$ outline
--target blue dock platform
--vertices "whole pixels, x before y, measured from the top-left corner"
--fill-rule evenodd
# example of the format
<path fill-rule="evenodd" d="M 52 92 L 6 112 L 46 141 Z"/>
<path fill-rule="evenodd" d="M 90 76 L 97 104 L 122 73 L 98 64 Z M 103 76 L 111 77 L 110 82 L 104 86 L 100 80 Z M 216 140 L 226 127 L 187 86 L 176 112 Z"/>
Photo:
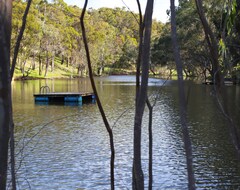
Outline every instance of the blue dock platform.
<path fill-rule="evenodd" d="M 47 93 L 34 94 L 34 98 L 36 103 L 70 103 L 68 104 L 74 103 L 80 105 L 81 105 L 86 102 L 95 103 L 95 97 L 94 93 L 86 92 L 79 93 L 61 92 L 50 92 L 52 93 L 47 92 Z"/>

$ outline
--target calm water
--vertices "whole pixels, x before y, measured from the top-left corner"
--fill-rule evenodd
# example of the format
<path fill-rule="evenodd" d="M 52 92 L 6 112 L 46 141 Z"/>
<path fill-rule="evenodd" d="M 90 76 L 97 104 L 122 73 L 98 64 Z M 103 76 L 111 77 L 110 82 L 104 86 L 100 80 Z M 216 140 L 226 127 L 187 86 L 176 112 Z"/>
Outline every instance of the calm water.
<path fill-rule="evenodd" d="M 16 127 L 17 155 L 17 173 L 19 189 L 46 190 L 106 190 L 110 189 L 109 178 L 109 158 L 110 154 L 108 137 L 96 104 L 85 104 L 81 106 L 57 105 L 36 105 L 32 95 L 39 92 L 40 86 L 47 85 L 55 92 L 63 92 L 92 91 L 88 79 L 73 80 L 52 80 L 18 81 L 13 82 L 13 92 L 14 118 Z M 230 141 L 226 123 L 219 112 L 211 95 L 211 87 L 191 82 L 186 82 L 189 93 L 188 104 L 190 130 L 193 143 L 194 166 L 197 183 L 197 189 L 240 189 L 240 165 Z M 153 190 L 168 189 L 187 189 L 186 169 L 181 130 L 179 123 L 176 81 L 167 81 L 163 87 L 164 80 L 151 79 L 149 85 L 149 93 L 154 101 L 154 94 L 159 94 L 154 111 L 153 125 L 154 143 L 153 147 L 154 153 L 153 171 L 154 177 Z M 108 118 L 113 127 L 116 152 L 116 189 L 122 190 L 131 188 L 132 146 L 133 137 L 134 97 L 134 77 L 128 76 L 110 76 L 96 79 L 98 91 Z M 240 100 L 240 87 L 232 86 L 227 88 L 232 111 L 239 126 Z M 148 133 L 147 129 L 148 113 L 147 108 L 144 119 L 142 152 L 143 156 L 143 167 L 147 189 L 148 145 Z"/>

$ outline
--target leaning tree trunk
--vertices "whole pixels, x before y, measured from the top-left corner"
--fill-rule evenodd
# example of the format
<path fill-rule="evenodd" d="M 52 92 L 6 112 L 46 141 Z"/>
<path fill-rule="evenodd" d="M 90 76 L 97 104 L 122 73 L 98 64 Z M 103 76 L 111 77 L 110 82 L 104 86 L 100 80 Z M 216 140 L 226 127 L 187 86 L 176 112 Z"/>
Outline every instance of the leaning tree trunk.
<path fill-rule="evenodd" d="M 13 61 L 12 59 L 11 74 L 11 79 L 13 76 L 17 60 L 19 50 L 21 41 L 22 40 L 26 25 L 27 21 L 27 17 L 31 4 L 32 0 L 28 0 L 27 3 L 27 4 L 22 20 L 22 25 L 20 29 L 19 35 L 18 35 L 14 50 Z"/>
<path fill-rule="evenodd" d="M 150 51 L 151 30 L 152 26 L 152 17 L 154 0 L 148 0 L 147 3 L 145 14 L 144 21 L 145 28 L 143 37 L 144 39 L 142 48 L 141 63 L 142 72 L 141 79 L 141 84 L 137 93 L 135 112 L 134 125 L 134 148 L 133 169 L 133 174 L 132 185 L 134 190 L 143 190 L 144 188 L 144 177 L 142 169 L 141 158 L 141 137 L 142 121 L 145 105 L 147 98 L 148 81 L 149 73 Z"/>
<path fill-rule="evenodd" d="M 11 31 L 12 5 L 12 1 L 8 0 L 1 0 L 0 3 L 0 189 L 5 190 L 6 188 L 7 175 L 8 159 L 8 149 L 10 133 L 10 129 L 12 124 L 12 109 L 11 88 L 10 65 L 10 49 Z"/>
<path fill-rule="evenodd" d="M 98 107 L 102 117 L 104 123 L 109 136 L 110 145 L 111 155 L 110 167 L 111 181 L 111 190 L 114 190 L 115 187 L 114 182 L 115 182 L 114 175 L 114 168 L 115 152 L 113 135 L 112 128 L 111 128 L 106 116 L 100 100 L 98 94 L 95 83 L 92 70 L 90 55 L 90 53 L 87 40 L 86 32 L 84 22 L 84 18 L 88 2 L 88 0 L 85 0 L 84 9 L 83 7 L 82 13 L 80 19 L 81 26 L 83 39 L 84 44 L 86 53 L 87 62 L 89 71 L 89 75 L 91 83 L 96 99 Z"/>
<path fill-rule="evenodd" d="M 216 96 L 217 102 L 220 108 L 223 115 L 228 122 L 229 129 L 230 131 L 231 139 L 239 158 L 240 158 L 240 137 L 238 129 L 235 123 L 231 117 L 227 103 L 228 101 L 223 78 L 220 68 L 218 53 L 218 46 L 216 38 L 209 24 L 203 11 L 203 9 L 202 0 L 195 0 L 195 2 L 200 19 L 204 30 L 206 39 L 208 44 L 209 51 L 210 51 L 212 66 L 213 67 L 214 91 Z"/>
<path fill-rule="evenodd" d="M 180 116 L 183 135 L 184 146 L 186 155 L 187 166 L 188 178 L 188 186 L 189 190 L 194 190 L 195 188 L 195 181 L 193 168 L 192 151 L 192 147 L 188 128 L 187 123 L 187 116 L 186 99 L 184 90 L 183 73 L 183 68 L 180 56 L 180 53 L 177 40 L 176 20 L 175 15 L 176 17 L 175 6 L 175 0 L 170 0 L 171 4 L 170 8 L 171 10 L 171 32 L 173 49 L 174 57 L 177 69 L 178 79 L 179 94 L 180 108 Z"/>

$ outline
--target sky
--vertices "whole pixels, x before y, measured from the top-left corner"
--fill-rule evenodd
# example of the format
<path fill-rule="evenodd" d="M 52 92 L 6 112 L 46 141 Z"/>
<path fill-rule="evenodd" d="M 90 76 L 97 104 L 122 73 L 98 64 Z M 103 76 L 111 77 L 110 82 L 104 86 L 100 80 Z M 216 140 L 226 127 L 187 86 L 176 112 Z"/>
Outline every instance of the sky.
<path fill-rule="evenodd" d="M 88 8 L 92 8 L 97 9 L 101 7 L 108 7 L 112 8 L 119 7 L 125 7 L 125 4 L 129 7 L 131 11 L 135 12 L 139 12 L 138 11 L 136 0 L 89 0 L 88 3 Z M 170 9 L 170 0 L 155 0 L 153 17 L 160 21 L 164 23 L 169 20 L 165 10 Z M 83 7 L 85 1 L 83 0 L 64 0 L 67 4 L 72 5 L 76 5 L 81 8 L 82 7 Z M 147 0 L 140 0 L 143 12 L 144 12 Z M 176 5 L 178 4 L 178 0 L 176 0 Z"/>

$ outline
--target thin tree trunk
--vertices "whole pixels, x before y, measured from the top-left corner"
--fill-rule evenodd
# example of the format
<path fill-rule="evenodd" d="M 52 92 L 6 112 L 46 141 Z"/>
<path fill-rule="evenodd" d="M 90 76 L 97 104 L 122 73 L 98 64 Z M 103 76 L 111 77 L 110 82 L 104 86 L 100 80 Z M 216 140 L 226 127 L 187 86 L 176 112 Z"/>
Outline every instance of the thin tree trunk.
<path fill-rule="evenodd" d="M 136 65 L 136 103 L 137 101 L 138 95 L 140 84 L 140 74 L 141 66 L 142 52 L 143 36 L 143 31 L 144 29 L 143 20 L 141 6 L 140 2 L 138 1 L 140 0 L 137 0 L 138 7 L 139 13 L 139 42 L 138 53 L 138 57 Z"/>
<path fill-rule="evenodd" d="M 149 110 L 149 123 L 148 127 L 149 137 L 149 168 L 148 166 L 149 172 L 148 170 L 149 174 L 149 188 L 147 189 L 152 190 L 153 176 L 152 169 L 153 153 L 152 149 L 153 145 L 153 141 L 152 126 L 153 109 L 154 106 L 152 106 L 148 98 L 146 102 Z"/>
<path fill-rule="evenodd" d="M 12 128 L 12 105 L 11 92 L 10 57 L 10 48 L 11 32 L 12 4 L 12 0 L 1 0 L 0 3 L 0 72 L 0 128 L 0 189 L 5 190 L 6 188 L 7 177 L 8 157 L 8 147 L 9 143 L 10 131 Z"/>
<path fill-rule="evenodd" d="M 27 61 L 25 58 L 21 65 L 21 71 L 23 76 L 24 76 L 25 70 L 26 61 Z"/>
<path fill-rule="evenodd" d="M 80 19 L 81 26 L 82 30 L 82 34 L 85 48 L 87 60 L 88 67 L 89 71 L 89 75 L 90 79 L 94 94 L 95 94 L 97 104 L 102 117 L 104 123 L 107 131 L 109 135 L 110 144 L 111 154 L 110 168 L 111 180 L 111 190 L 114 190 L 115 187 L 114 182 L 115 182 L 114 175 L 114 169 L 115 151 L 114 144 L 113 133 L 106 116 L 100 100 L 98 94 L 93 76 L 93 73 L 91 63 L 90 54 L 87 40 L 84 22 L 84 18 L 88 2 L 88 0 L 85 0 L 85 2 Z"/>
<path fill-rule="evenodd" d="M 178 79 L 179 94 L 180 108 L 180 116 L 182 128 L 184 145 L 185 150 L 186 154 L 187 167 L 188 179 L 188 186 L 189 190 L 194 190 L 196 189 L 195 184 L 194 172 L 193 168 L 192 151 L 192 147 L 188 128 L 187 123 L 187 116 L 186 99 L 184 90 L 183 73 L 183 68 L 180 56 L 179 45 L 178 47 L 177 37 L 176 20 L 175 15 L 176 17 L 175 6 L 175 0 L 170 0 L 171 4 L 170 8 L 171 10 L 171 29 L 172 41 L 174 56 L 175 61 L 177 69 Z"/>
<path fill-rule="evenodd" d="M 33 54 L 32 63 L 32 70 L 35 70 L 36 65 L 35 62 L 35 53 Z"/>
<path fill-rule="evenodd" d="M 46 62 L 45 73 L 44 77 L 48 76 L 47 75 L 49 64 L 49 58 L 48 51 L 46 51 Z"/>
<path fill-rule="evenodd" d="M 51 64 L 51 72 L 55 72 L 54 71 L 55 62 L 54 64 L 55 59 L 55 55 L 54 52 L 53 52 Z"/>
<path fill-rule="evenodd" d="M 143 37 L 144 26 L 143 22 L 141 6 L 139 0 L 137 0 L 137 2 L 139 13 L 139 49 L 137 62 L 136 77 L 136 103 L 137 101 L 139 91 L 140 83 L 140 74 L 142 57 L 142 53 Z M 149 133 L 149 172 L 148 170 L 149 176 L 149 185 L 148 189 L 151 190 L 152 190 L 153 177 L 152 172 L 152 147 L 153 143 L 152 132 L 152 121 L 153 107 L 148 99 L 148 97 L 146 102 L 149 110 L 149 129 L 148 127 Z"/>
<path fill-rule="evenodd" d="M 40 52 L 38 57 L 39 59 L 39 76 L 43 75 L 42 74 L 42 59 L 40 54 Z"/>
<path fill-rule="evenodd" d="M 13 58 L 12 62 L 11 71 L 11 79 L 13 76 L 16 64 L 17 58 L 19 51 L 20 45 L 24 32 L 26 26 L 27 18 L 28 13 L 31 5 L 32 0 L 28 0 L 27 3 L 27 4 L 22 20 L 22 24 L 17 40 L 15 45 Z"/>
<path fill-rule="evenodd" d="M 150 51 L 151 30 L 152 26 L 152 17 L 154 0 L 148 0 L 147 3 L 144 20 L 145 29 L 144 32 L 144 39 L 142 49 L 141 53 L 142 52 L 144 52 L 141 57 L 142 57 L 141 65 L 142 67 L 141 84 L 139 88 L 138 95 L 136 99 L 135 117 L 134 120 L 134 148 L 133 169 L 133 177 L 132 188 L 135 190 L 143 190 L 144 188 L 144 177 L 142 169 L 141 158 L 141 137 L 142 121 L 145 105 L 147 98 L 148 81 L 149 73 Z"/>
<path fill-rule="evenodd" d="M 22 25 L 15 45 L 13 59 L 12 58 L 12 63 L 10 71 L 10 81 L 12 81 L 13 76 L 17 61 L 20 45 L 24 32 L 27 20 L 27 16 L 31 5 L 32 0 L 28 0 L 27 4 L 22 20 Z M 10 133 L 10 148 L 11 162 L 11 166 L 12 186 L 12 190 L 16 190 L 16 183 L 15 164 L 15 146 L 14 129 L 14 125 L 13 120 L 11 115 Z M 23 76 L 24 74 L 24 69 L 26 61 L 24 62 L 23 71 Z M 12 115 L 12 105 L 10 108 L 10 112 Z M 10 69 L 10 64 L 9 67 Z M 10 18 L 11 20 L 11 17 Z M 10 90 L 11 92 L 11 89 Z"/>

